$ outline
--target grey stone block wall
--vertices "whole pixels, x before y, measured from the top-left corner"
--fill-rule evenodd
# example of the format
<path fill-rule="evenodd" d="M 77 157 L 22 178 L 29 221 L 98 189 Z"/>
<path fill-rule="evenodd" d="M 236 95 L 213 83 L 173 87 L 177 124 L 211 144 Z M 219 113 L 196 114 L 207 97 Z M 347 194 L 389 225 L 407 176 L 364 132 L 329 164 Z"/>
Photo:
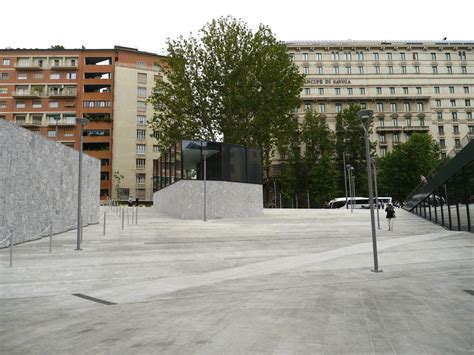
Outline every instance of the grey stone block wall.
<path fill-rule="evenodd" d="M 61 232 L 72 228 L 77 222 L 78 151 L 43 137 L 38 134 L 0 119 L 0 241 L 4 240 L 13 229 L 17 242 L 34 239 L 33 237 L 44 230 L 53 222 L 53 233 Z M 83 154 L 82 212 L 84 224 L 96 223 L 99 219 L 100 187 L 100 160 Z M 8 246 L 8 241 L 0 242 L 0 247 Z"/>
<path fill-rule="evenodd" d="M 262 185 L 221 181 L 207 181 L 206 191 L 207 199 L 206 213 L 208 219 L 248 217 L 263 216 L 263 194 Z M 154 207 L 159 211 L 178 218 L 185 219 L 203 219 L 203 181 L 193 180 L 181 180 L 159 191 L 154 194 Z"/>

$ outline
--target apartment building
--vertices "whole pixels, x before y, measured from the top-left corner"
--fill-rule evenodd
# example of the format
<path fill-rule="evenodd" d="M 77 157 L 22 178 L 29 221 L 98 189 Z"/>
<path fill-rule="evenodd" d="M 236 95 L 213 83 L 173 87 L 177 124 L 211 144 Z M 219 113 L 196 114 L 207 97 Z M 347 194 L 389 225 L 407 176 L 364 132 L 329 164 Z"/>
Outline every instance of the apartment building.
<path fill-rule="evenodd" d="M 453 150 L 461 150 L 464 141 L 474 138 L 473 106 L 474 102 L 474 56 L 473 51 L 474 41 L 455 42 L 451 41 L 300 41 L 286 43 L 290 55 L 306 77 L 306 81 L 301 96 L 303 104 L 296 112 L 301 120 L 306 110 L 312 110 L 326 116 L 329 126 L 335 129 L 335 115 L 351 104 L 358 104 L 363 108 L 374 110 L 373 132 L 370 140 L 377 143 L 377 155 L 383 156 L 399 143 L 404 142 L 415 132 L 428 132 L 437 141 L 443 155 Z"/>
<path fill-rule="evenodd" d="M 146 103 L 146 97 L 153 86 L 154 80 L 161 78 L 156 63 L 164 58 L 154 53 L 141 52 L 136 49 L 116 46 L 112 49 L 0 49 L 0 118 L 8 120 L 76 149 L 79 148 L 79 128 L 76 123 L 76 117 L 84 117 L 89 119 L 89 123 L 83 128 L 83 148 L 85 153 L 101 159 L 101 200 L 110 197 L 127 199 L 129 195 L 136 196 L 143 200 L 152 199 L 152 173 L 153 161 L 158 155 L 146 124 L 153 114 Z M 113 184 L 114 171 L 125 177 L 121 181 L 119 191 Z"/>

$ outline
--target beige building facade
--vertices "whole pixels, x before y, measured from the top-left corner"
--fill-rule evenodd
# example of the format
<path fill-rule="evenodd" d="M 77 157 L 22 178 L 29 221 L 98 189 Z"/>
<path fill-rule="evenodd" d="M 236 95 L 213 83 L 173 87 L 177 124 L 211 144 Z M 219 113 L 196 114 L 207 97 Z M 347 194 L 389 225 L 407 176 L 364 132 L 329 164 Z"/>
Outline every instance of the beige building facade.
<path fill-rule="evenodd" d="M 369 41 L 303 41 L 286 43 L 289 53 L 307 79 L 301 95 L 303 105 L 296 111 L 301 120 L 307 110 L 312 110 L 326 116 L 330 128 L 335 129 L 336 114 L 351 104 L 358 104 L 363 108 L 374 110 L 374 117 L 371 140 L 377 143 L 377 155 L 383 156 L 392 150 L 398 144 L 406 141 L 415 132 L 427 132 L 437 141 L 443 155 L 461 149 L 474 135 L 473 107 L 474 103 L 474 56 L 473 51 L 474 41 L 452 42 L 399 41 L 395 42 Z"/>

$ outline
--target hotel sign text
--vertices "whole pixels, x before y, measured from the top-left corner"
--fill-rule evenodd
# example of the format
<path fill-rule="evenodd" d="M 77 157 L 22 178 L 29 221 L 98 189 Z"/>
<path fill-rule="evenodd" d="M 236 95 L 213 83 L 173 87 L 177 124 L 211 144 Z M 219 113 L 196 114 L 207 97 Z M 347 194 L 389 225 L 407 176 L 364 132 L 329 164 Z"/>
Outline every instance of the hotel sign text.
<path fill-rule="evenodd" d="M 325 85 L 338 84 L 351 84 L 351 80 L 349 79 L 308 79 L 307 77 L 306 82 L 308 84 L 317 84 L 322 85 L 327 84 Z"/>

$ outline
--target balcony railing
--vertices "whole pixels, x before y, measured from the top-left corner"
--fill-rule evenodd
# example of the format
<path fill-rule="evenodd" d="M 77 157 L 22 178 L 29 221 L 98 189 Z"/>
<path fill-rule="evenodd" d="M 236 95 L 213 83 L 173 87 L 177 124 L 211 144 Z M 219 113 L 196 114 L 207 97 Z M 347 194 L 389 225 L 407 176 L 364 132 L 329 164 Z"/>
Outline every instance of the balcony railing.
<path fill-rule="evenodd" d="M 429 126 L 404 126 L 403 129 L 404 132 L 422 132 L 429 131 Z"/>
<path fill-rule="evenodd" d="M 30 97 L 34 98 L 35 97 L 39 97 L 44 96 L 44 92 L 43 91 L 33 90 L 17 90 L 12 93 L 13 98 L 14 97 Z"/>
<path fill-rule="evenodd" d="M 76 124 L 75 117 L 71 117 L 73 118 L 63 118 L 57 121 L 53 119 L 51 119 L 48 121 L 48 125 L 51 126 L 57 126 L 55 125 L 62 126 L 75 126 Z"/>
<path fill-rule="evenodd" d="M 383 127 L 376 127 L 376 132 L 387 132 L 398 131 L 402 131 L 403 129 L 403 127 L 401 126 L 385 126 Z"/>
<path fill-rule="evenodd" d="M 42 120 L 30 119 L 29 120 L 23 119 L 17 119 L 13 122 L 17 125 L 28 127 L 28 126 L 33 127 L 38 127 L 42 126 Z"/>
<path fill-rule="evenodd" d="M 51 70 L 77 70 L 78 68 L 78 67 L 77 63 L 63 62 L 59 62 L 61 63 L 53 63 L 50 67 Z"/>
<path fill-rule="evenodd" d="M 24 61 L 20 62 L 17 62 L 15 65 L 15 69 L 28 70 L 39 70 L 46 69 L 44 63 L 42 64 L 36 61 Z"/>
<path fill-rule="evenodd" d="M 45 62 L 41 63 L 37 61 L 29 60 L 31 61 L 23 61 L 15 63 L 15 69 L 24 70 L 41 70 L 45 69 L 60 70 L 78 70 L 78 63 L 64 62 L 54 63 L 51 65 L 47 65 Z"/>
<path fill-rule="evenodd" d="M 69 89 L 66 90 L 52 91 L 49 92 L 49 96 L 52 97 L 58 97 L 56 98 L 65 97 L 76 97 L 77 95 L 77 90 Z"/>

